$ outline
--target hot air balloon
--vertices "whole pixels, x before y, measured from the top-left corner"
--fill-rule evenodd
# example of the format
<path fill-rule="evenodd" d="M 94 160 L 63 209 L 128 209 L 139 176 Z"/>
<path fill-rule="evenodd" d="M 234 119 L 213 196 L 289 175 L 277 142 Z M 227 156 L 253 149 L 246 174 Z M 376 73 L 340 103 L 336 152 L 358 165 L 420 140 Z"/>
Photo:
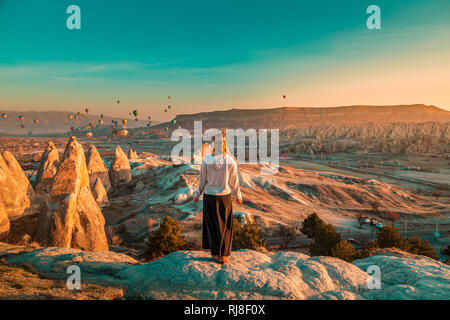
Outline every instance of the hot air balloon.
<path fill-rule="evenodd" d="M 122 119 L 122 122 L 125 126 L 127 123 L 127 119 Z"/>
<path fill-rule="evenodd" d="M 120 104 L 120 99 L 117 99 L 116 103 L 117 101 L 117 104 Z"/>
<path fill-rule="evenodd" d="M 167 111 L 169 110 L 165 109 L 165 113 L 167 113 Z"/>
<path fill-rule="evenodd" d="M 38 119 L 34 119 L 33 121 L 36 125 L 37 123 L 38 125 L 39 121 Z"/>
<path fill-rule="evenodd" d="M 138 122 L 140 120 L 137 118 L 135 118 L 135 121 Z"/>
<path fill-rule="evenodd" d="M 81 114 L 81 112 L 77 112 L 77 115 L 80 116 Z"/>
<path fill-rule="evenodd" d="M 138 115 L 138 111 L 137 110 L 133 110 L 133 114 L 136 118 Z"/>
<path fill-rule="evenodd" d="M 171 98 L 171 96 L 168 96 L 169 101 Z"/>
<path fill-rule="evenodd" d="M 148 120 L 151 120 L 151 116 L 148 116 Z"/>
<path fill-rule="evenodd" d="M 21 115 L 17 117 L 21 120 L 19 121 L 22 121 L 24 120 L 24 117 Z"/>
<path fill-rule="evenodd" d="M 89 113 L 89 109 L 87 107 L 85 110 L 86 113 Z"/>
<path fill-rule="evenodd" d="M 7 119 L 8 115 L 5 113 L 3 113 L 2 116 L 3 119 Z"/>
<path fill-rule="evenodd" d="M 121 130 L 119 134 L 120 134 L 120 136 L 124 137 L 128 136 L 128 130 L 124 129 L 122 130 Z"/>
<path fill-rule="evenodd" d="M 146 126 L 149 127 L 151 126 L 149 122 Z"/>
<path fill-rule="evenodd" d="M 75 131 L 75 127 L 72 126 L 70 129 L 72 132 Z"/>
<path fill-rule="evenodd" d="M 103 120 L 99 120 L 99 125 L 101 125 L 101 127 L 104 123 L 104 121 Z"/>
<path fill-rule="evenodd" d="M 283 99 L 286 99 L 287 96 L 285 95 L 283 95 Z"/>
<path fill-rule="evenodd" d="M 101 114 L 100 117 L 103 118 L 104 118 L 104 114 Z"/>
<path fill-rule="evenodd" d="M 171 108 L 170 104 L 168 107 L 169 111 Z"/>
<path fill-rule="evenodd" d="M 93 135 L 92 132 L 87 132 L 86 135 L 87 138 L 92 138 Z"/>
<path fill-rule="evenodd" d="M 69 115 L 69 119 L 72 120 L 73 119 L 73 115 Z"/>
<path fill-rule="evenodd" d="M 174 118 L 172 121 L 173 126 L 174 125 L 176 124 L 176 120 Z"/>

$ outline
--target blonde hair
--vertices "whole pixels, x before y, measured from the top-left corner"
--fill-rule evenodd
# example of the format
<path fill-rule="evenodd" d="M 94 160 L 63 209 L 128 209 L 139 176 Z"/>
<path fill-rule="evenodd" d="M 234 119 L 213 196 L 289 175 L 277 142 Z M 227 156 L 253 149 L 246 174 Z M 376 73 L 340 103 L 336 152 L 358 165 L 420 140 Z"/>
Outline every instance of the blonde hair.
<path fill-rule="evenodd" d="M 229 150 L 227 142 L 225 135 L 222 135 L 222 154 L 224 155 L 230 152 L 229 151 Z M 204 143 L 202 146 L 202 159 L 203 159 L 209 154 L 215 153 L 215 152 L 214 148 L 212 152 L 207 152 L 207 147 L 210 146 L 211 143 Z M 214 136 L 212 140 L 214 143 Z"/>

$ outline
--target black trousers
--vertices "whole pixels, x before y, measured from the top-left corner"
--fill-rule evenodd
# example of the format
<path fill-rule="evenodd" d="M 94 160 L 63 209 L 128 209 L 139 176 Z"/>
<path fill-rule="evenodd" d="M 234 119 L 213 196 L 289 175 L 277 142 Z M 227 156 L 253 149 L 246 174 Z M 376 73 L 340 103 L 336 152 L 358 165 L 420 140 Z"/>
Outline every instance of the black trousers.
<path fill-rule="evenodd" d="M 202 237 L 203 249 L 211 249 L 211 255 L 216 255 L 220 257 L 225 256 L 230 256 L 231 254 L 233 231 L 233 212 L 231 194 L 218 196 L 218 195 L 205 195 L 203 197 L 203 228 Z"/>

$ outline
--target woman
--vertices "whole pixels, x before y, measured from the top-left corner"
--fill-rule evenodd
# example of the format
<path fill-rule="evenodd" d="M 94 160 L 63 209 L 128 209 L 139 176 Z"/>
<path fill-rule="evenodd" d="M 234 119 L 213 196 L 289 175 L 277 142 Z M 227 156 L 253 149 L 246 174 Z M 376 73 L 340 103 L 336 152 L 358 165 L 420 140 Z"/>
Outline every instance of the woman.
<path fill-rule="evenodd" d="M 224 264 L 228 262 L 231 254 L 233 231 L 233 213 L 231 193 L 234 193 L 237 197 L 239 205 L 242 203 L 242 197 L 239 186 L 239 182 L 237 172 L 237 164 L 235 159 L 229 152 L 226 141 L 226 137 L 222 136 L 222 139 L 218 139 L 211 144 L 213 149 L 212 154 L 203 154 L 204 157 L 202 162 L 199 186 L 194 195 L 194 202 L 197 202 L 200 196 L 204 191 L 203 204 L 203 233 L 202 240 L 204 249 L 211 249 L 212 260 Z M 204 152 L 205 148 L 201 151 Z"/>

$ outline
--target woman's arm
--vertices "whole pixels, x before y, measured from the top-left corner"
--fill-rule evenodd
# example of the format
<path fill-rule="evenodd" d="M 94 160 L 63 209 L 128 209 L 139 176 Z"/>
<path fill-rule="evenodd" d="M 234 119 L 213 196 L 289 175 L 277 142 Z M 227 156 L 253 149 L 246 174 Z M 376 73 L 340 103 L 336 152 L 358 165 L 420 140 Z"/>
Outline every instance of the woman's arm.
<path fill-rule="evenodd" d="M 194 194 L 194 199 L 196 198 L 198 199 L 203 192 L 205 187 L 207 183 L 207 176 L 206 163 L 204 162 L 202 162 L 201 167 L 201 171 L 200 176 L 199 185 L 197 189 Z"/>
<path fill-rule="evenodd" d="M 240 190 L 238 174 L 237 165 L 236 161 L 232 161 L 229 179 L 229 184 L 232 191 L 236 196 L 237 197 L 239 202 L 242 202 L 242 195 Z"/>

